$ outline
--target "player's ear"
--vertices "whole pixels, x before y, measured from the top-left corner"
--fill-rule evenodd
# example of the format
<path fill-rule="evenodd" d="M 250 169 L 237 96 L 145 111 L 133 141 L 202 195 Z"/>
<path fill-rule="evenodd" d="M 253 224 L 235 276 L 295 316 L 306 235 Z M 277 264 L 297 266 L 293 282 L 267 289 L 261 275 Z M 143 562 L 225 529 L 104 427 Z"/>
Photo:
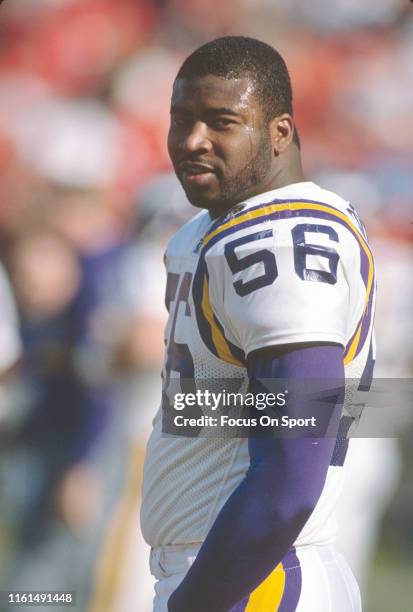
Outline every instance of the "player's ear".
<path fill-rule="evenodd" d="M 294 123 L 292 117 L 287 113 L 282 114 L 282 115 L 275 117 L 271 120 L 269 125 L 270 129 L 271 138 L 274 154 L 276 156 L 280 155 L 289 145 L 292 142 L 294 133 Z"/>

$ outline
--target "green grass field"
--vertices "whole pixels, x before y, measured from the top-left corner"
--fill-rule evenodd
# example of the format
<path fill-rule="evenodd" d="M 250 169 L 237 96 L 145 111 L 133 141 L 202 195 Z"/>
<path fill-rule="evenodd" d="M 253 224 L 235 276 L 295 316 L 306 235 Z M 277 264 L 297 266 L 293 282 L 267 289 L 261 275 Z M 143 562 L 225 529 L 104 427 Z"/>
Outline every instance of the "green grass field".
<path fill-rule="evenodd" d="M 378 551 L 368 587 L 368 593 L 363 610 L 363 612 L 413 612 L 413 557 L 402 556 L 387 553 L 383 551 Z"/>

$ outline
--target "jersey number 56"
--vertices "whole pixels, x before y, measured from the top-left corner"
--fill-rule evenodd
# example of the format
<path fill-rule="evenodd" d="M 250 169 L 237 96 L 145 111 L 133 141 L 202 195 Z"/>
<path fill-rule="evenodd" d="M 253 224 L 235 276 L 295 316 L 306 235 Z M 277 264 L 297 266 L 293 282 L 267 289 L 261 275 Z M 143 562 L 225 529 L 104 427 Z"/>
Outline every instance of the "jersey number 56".
<path fill-rule="evenodd" d="M 337 271 L 339 255 L 335 249 L 322 245 L 306 243 L 306 233 L 324 234 L 328 236 L 329 240 L 339 243 L 338 234 L 332 227 L 318 224 L 303 223 L 295 226 L 291 231 L 294 250 L 294 266 L 296 274 L 303 280 L 335 284 L 337 280 Z M 242 297 L 247 295 L 258 289 L 272 284 L 278 276 L 278 269 L 274 252 L 267 249 L 258 250 L 241 257 L 237 256 L 236 249 L 243 245 L 273 236 L 273 229 L 266 229 L 235 239 L 225 245 L 225 256 L 232 273 L 237 274 L 260 262 L 263 266 L 264 272 L 259 276 L 247 281 L 240 279 L 236 280 L 233 284 L 236 293 Z M 310 255 L 327 259 L 328 269 L 315 269 L 307 266 L 307 259 Z"/>

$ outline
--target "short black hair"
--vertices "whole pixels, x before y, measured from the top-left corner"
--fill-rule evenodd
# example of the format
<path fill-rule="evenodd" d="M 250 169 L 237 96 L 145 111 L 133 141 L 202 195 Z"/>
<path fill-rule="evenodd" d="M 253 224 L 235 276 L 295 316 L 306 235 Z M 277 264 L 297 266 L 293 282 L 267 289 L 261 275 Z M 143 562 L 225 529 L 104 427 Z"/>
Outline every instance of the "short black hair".
<path fill-rule="evenodd" d="M 187 57 L 178 72 L 176 79 L 183 78 L 197 78 L 212 75 L 223 77 L 227 79 L 248 78 L 254 84 L 256 97 L 262 108 L 267 121 L 283 113 L 288 113 L 293 116 L 292 92 L 291 81 L 285 61 L 272 46 L 253 38 L 241 36 L 225 36 L 204 44 Z M 294 140 L 299 147 L 299 138 L 295 129 Z"/>

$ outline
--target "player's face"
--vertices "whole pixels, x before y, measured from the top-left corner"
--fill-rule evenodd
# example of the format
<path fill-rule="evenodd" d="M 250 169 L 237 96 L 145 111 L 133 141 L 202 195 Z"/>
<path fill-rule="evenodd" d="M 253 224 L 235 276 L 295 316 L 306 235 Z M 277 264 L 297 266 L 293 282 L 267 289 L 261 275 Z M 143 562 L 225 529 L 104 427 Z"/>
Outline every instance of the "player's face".
<path fill-rule="evenodd" d="M 215 214 L 221 213 L 240 201 L 266 190 L 274 175 L 274 159 L 269 128 L 254 94 L 253 87 L 248 79 L 228 79 L 211 75 L 194 79 L 176 79 L 171 102 L 171 121 L 168 139 L 168 149 L 176 173 L 190 202 L 195 206 L 208 209 Z"/>

